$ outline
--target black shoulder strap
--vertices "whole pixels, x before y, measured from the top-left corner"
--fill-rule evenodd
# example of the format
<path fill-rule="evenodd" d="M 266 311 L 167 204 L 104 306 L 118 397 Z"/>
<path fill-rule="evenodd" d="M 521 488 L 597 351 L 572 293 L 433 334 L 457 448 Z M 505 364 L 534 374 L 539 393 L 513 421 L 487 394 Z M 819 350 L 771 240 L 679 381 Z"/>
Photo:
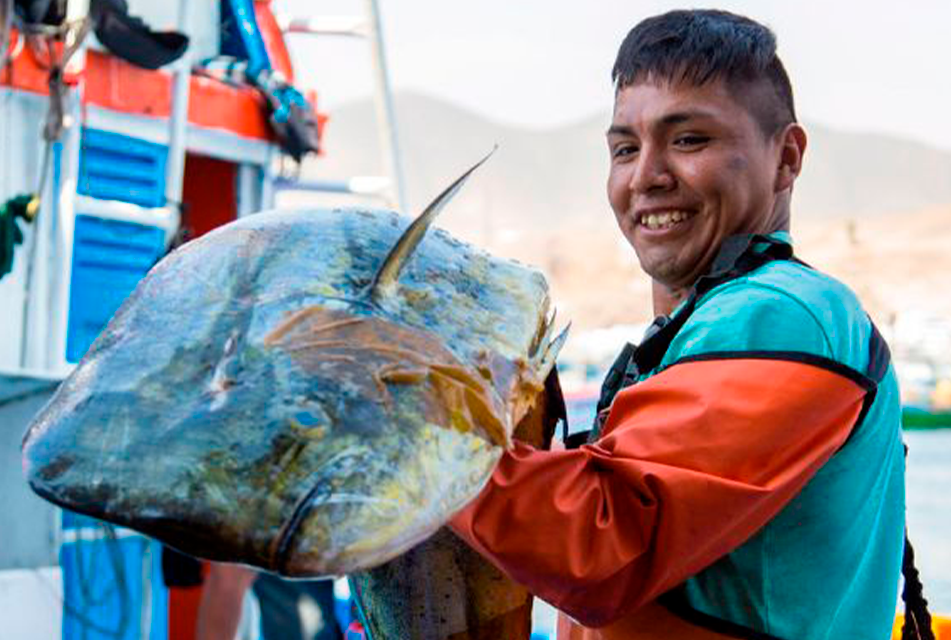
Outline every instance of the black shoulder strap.
<path fill-rule="evenodd" d="M 793 259 L 792 247 L 788 244 L 763 235 L 749 234 L 728 237 L 724 242 L 707 275 L 700 278 L 690 292 L 687 299 L 673 317 L 658 317 L 639 346 L 625 345 L 609 371 L 602 387 L 598 405 L 598 415 L 609 408 L 616 394 L 623 388 L 630 385 L 642 372 L 651 371 L 660 364 L 674 338 L 694 311 L 699 298 L 717 286 L 744 275 L 771 261 Z"/>
<path fill-rule="evenodd" d="M 869 360 L 866 372 L 867 377 L 874 383 L 874 387 L 868 390 L 863 400 L 863 405 L 852 431 L 842 446 L 848 444 L 858 429 L 863 423 L 877 396 L 878 386 L 885 377 L 891 362 L 890 351 L 884 339 L 874 323 L 869 316 L 868 320 L 871 328 L 868 348 L 869 354 Z"/>
<path fill-rule="evenodd" d="M 617 390 L 629 385 L 632 381 L 624 379 L 629 376 L 628 367 L 637 348 L 630 343 L 626 343 L 617 357 L 609 369 L 607 374 L 602 384 L 597 409 L 599 413 L 605 408 L 609 407 Z"/>

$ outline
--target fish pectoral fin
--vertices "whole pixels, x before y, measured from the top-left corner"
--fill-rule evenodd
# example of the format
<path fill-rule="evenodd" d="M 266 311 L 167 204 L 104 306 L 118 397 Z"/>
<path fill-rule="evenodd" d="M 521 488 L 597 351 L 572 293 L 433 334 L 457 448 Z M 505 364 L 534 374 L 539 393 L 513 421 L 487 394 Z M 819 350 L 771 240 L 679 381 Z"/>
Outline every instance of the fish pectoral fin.
<path fill-rule="evenodd" d="M 511 447 L 512 428 L 502 405 L 492 388 L 485 383 L 481 375 L 456 366 L 434 364 L 429 370 L 429 381 L 439 399 L 439 404 L 448 410 L 449 426 L 463 432 L 472 429 L 479 433 L 493 444 L 505 448 Z"/>

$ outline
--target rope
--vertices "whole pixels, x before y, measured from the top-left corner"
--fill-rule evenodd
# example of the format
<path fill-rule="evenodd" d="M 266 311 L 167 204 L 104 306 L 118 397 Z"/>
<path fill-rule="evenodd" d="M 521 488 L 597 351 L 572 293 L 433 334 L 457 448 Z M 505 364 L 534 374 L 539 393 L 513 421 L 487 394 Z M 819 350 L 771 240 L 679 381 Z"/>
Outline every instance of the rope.
<path fill-rule="evenodd" d="M 914 562 L 914 551 L 906 533 L 903 561 L 902 566 L 902 574 L 904 578 L 904 584 L 901 596 L 905 604 L 905 617 L 901 636 L 902 640 L 936 640 L 932 628 L 932 622 L 923 593 L 923 586 L 920 580 L 918 571 Z"/>
<path fill-rule="evenodd" d="M 84 18 L 79 20 L 56 25 L 18 23 L 18 27 L 26 37 L 38 64 L 48 69 L 49 105 L 43 131 L 44 149 L 36 191 L 30 196 L 20 217 L 31 222 L 37 215 L 48 180 L 53 159 L 52 146 L 59 141 L 66 126 L 66 105 L 68 90 L 64 77 L 64 71 L 69 61 L 79 50 L 92 25 L 90 19 Z M 6 274 L 12 266 L 13 246 L 22 242 L 22 234 L 13 219 L 6 221 L 7 237 L 0 236 L 0 277 Z M 30 291 L 33 273 L 31 260 L 26 273 L 26 290 Z M 39 234 L 34 234 L 31 243 L 30 254 L 35 255 Z M 58 55 L 56 43 L 63 43 L 62 54 Z M 46 58 L 45 63 L 40 53 L 45 44 Z"/>
<path fill-rule="evenodd" d="M 66 22 L 59 26 L 39 25 L 28 25 L 27 40 L 31 47 L 37 64 L 48 71 L 49 107 L 43 133 L 44 139 L 48 142 L 59 140 L 65 127 L 66 105 L 68 90 L 64 76 L 65 70 L 70 60 L 78 51 L 92 27 L 91 19 L 85 18 L 76 21 Z M 56 45 L 61 42 L 63 46 L 62 53 L 58 52 Z"/>

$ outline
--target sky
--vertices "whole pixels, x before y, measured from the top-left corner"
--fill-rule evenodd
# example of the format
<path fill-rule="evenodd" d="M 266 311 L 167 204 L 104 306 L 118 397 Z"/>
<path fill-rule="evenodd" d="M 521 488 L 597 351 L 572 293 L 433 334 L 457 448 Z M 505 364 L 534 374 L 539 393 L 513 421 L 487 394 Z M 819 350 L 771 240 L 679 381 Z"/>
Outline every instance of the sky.
<path fill-rule="evenodd" d="M 886 133 L 912 139 L 951 151 L 951 0 L 727 0 L 717 3 L 681 4 L 662 0 L 405 0 L 379 0 L 391 84 L 395 90 L 412 90 L 443 98 L 501 123 L 541 129 L 555 127 L 609 111 L 612 98 L 610 71 L 618 45 L 632 25 L 644 17 L 674 8 L 716 7 L 748 15 L 772 27 L 778 36 L 779 52 L 792 78 L 800 118 L 849 131 Z M 368 46 L 356 39 L 289 35 L 300 85 L 318 90 L 321 109 L 329 110 L 373 90 Z M 276 11 L 292 16 L 360 14 L 365 8 L 365 0 L 273 0 Z"/>

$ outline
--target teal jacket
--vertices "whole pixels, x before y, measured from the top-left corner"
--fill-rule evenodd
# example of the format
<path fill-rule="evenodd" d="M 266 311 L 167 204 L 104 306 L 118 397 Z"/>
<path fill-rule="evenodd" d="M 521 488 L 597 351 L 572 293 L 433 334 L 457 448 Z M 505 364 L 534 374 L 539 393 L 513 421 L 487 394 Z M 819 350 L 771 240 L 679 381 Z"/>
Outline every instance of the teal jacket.
<path fill-rule="evenodd" d="M 727 240 L 709 275 L 698 282 L 693 295 L 637 347 L 626 350 L 606 380 L 601 403 L 604 419 L 589 443 L 566 451 L 539 451 L 521 442 L 505 453 L 482 494 L 452 520 L 452 529 L 504 571 L 584 626 L 603 629 L 603 637 L 623 638 L 643 606 L 657 601 L 688 621 L 740 638 L 796 640 L 886 640 L 892 627 L 904 540 L 904 474 L 897 385 L 885 344 L 854 296 L 844 285 L 790 258 L 788 235 Z"/>
<path fill-rule="evenodd" d="M 780 513 L 742 545 L 685 582 L 677 597 L 679 607 L 686 605 L 709 624 L 722 620 L 765 635 L 786 640 L 872 640 L 889 638 L 894 617 L 904 538 L 904 455 L 900 432 L 900 404 L 896 376 L 891 365 L 877 385 L 869 410 L 844 444 Z M 814 355 L 868 376 L 873 325 L 854 294 L 846 286 L 825 274 L 793 261 L 779 259 L 712 289 L 699 299 L 694 312 L 674 338 L 659 367 L 644 379 L 686 358 L 715 354 L 761 352 L 789 358 L 799 354 Z M 788 241 L 787 234 L 776 234 L 774 238 Z"/>

